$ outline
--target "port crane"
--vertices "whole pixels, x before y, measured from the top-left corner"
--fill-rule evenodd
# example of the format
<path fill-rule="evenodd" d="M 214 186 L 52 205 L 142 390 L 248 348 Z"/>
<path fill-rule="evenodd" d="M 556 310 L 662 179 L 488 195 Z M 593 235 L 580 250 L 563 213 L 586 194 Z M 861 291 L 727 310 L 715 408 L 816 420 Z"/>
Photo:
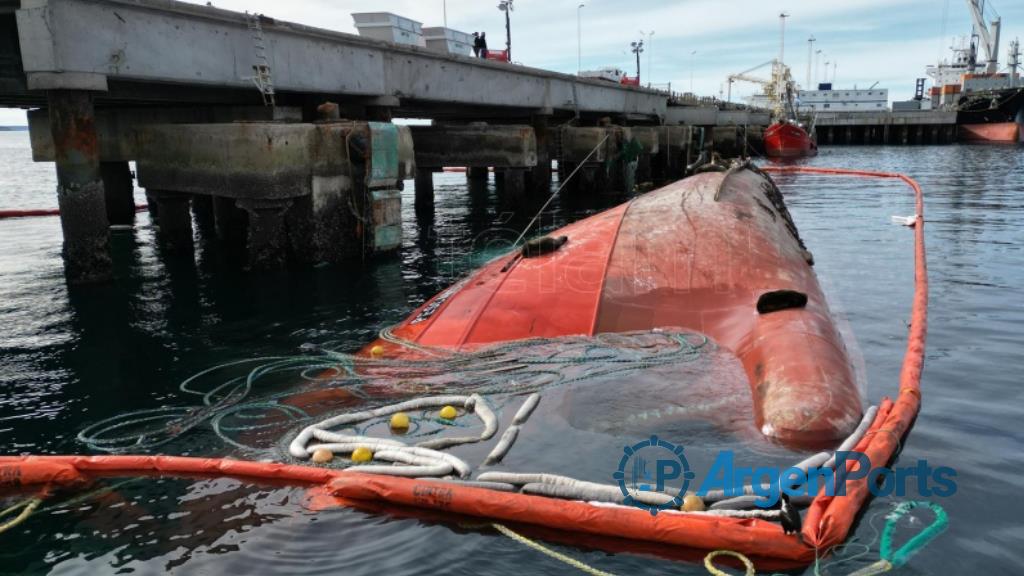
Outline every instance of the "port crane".
<path fill-rule="evenodd" d="M 788 112 L 790 117 L 795 117 L 795 111 L 792 100 L 794 89 L 793 81 L 789 68 L 781 63 L 779 59 L 773 59 L 769 61 L 738 73 L 732 74 L 727 77 L 728 89 L 727 101 L 731 101 L 731 90 L 733 82 L 742 81 L 757 84 L 763 87 L 763 93 L 772 104 L 773 114 L 778 118 L 785 118 Z M 772 79 L 765 79 L 750 74 L 754 72 L 768 66 L 772 66 Z"/>
<path fill-rule="evenodd" d="M 993 74 L 998 73 L 998 54 L 1000 37 L 1001 17 L 997 16 L 987 27 L 984 16 L 984 0 L 966 0 L 972 17 L 973 25 L 973 36 L 979 39 L 986 56 L 986 73 Z M 970 63 L 972 71 L 977 57 L 976 48 L 972 40 L 971 46 Z"/>

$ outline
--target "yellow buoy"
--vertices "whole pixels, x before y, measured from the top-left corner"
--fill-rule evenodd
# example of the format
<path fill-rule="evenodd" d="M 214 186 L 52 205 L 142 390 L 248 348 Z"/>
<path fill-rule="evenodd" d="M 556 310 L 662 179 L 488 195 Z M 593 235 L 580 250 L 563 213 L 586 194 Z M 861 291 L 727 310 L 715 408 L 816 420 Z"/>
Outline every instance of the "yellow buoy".
<path fill-rule="evenodd" d="M 440 410 L 439 414 L 440 418 L 447 420 L 454 420 L 458 414 L 456 408 L 450 405 L 446 405 Z"/>
<path fill-rule="evenodd" d="M 399 432 L 404 432 L 408 430 L 410 426 L 410 418 L 405 412 L 397 412 L 391 417 L 390 424 L 392 431 Z"/>
<path fill-rule="evenodd" d="M 367 462 L 371 461 L 373 457 L 373 453 L 368 447 L 359 446 L 352 452 L 351 459 L 354 462 Z"/>
<path fill-rule="evenodd" d="M 700 512 L 705 510 L 705 505 L 701 497 L 693 493 L 687 493 L 684 497 L 681 510 L 687 512 Z"/>
<path fill-rule="evenodd" d="M 321 464 L 329 462 L 333 459 L 333 453 L 329 450 L 325 448 L 320 448 L 315 450 L 311 458 L 314 463 Z"/>
<path fill-rule="evenodd" d="M 376 358 L 382 356 L 385 351 L 383 345 L 375 345 L 370 349 L 371 356 Z"/>

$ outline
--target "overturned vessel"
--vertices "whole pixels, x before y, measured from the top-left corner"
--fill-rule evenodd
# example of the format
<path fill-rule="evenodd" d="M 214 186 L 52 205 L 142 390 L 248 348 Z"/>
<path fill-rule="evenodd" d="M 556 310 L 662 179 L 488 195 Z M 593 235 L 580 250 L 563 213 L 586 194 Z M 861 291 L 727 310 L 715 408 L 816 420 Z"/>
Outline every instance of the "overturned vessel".
<path fill-rule="evenodd" d="M 702 173 L 560 229 L 490 263 L 466 279 L 435 296 L 363 352 L 387 358 L 415 357 L 429 350 L 468 351 L 499 342 L 675 327 L 701 332 L 738 357 L 748 377 L 757 427 L 767 436 L 792 444 L 827 443 L 848 435 L 862 417 L 862 400 L 842 338 L 834 325 L 807 251 L 773 181 L 749 163 L 723 170 Z"/>

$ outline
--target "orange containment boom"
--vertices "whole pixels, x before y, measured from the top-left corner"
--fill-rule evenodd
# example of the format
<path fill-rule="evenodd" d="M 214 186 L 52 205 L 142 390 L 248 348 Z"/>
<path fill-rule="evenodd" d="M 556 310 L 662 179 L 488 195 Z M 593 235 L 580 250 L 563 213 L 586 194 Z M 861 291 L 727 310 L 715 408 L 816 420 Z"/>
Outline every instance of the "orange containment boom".
<path fill-rule="evenodd" d="M 143 475 L 229 476 L 274 484 L 286 483 L 313 486 L 314 503 L 387 510 L 393 505 L 416 508 L 456 516 L 471 516 L 578 534 L 591 539 L 606 537 L 692 548 L 730 550 L 754 557 L 805 565 L 844 541 L 869 492 L 866 476 L 846 481 L 846 495 L 831 497 L 819 492 L 807 511 L 800 534 L 786 535 L 780 525 L 766 520 L 666 511 L 653 515 L 639 508 L 563 500 L 526 494 L 501 492 L 447 481 L 411 479 L 318 467 L 225 459 L 154 456 L 0 456 L 0 491 L 46 491 L 50 486 L 69 485 L 99 477 Z M 872 468 L 888 464 L 918 413 L 926 331 L 927 287 L 921 190 L 913 180 L 898 174 L 801 167 L 771 167 L 768 171 L 825 174 L 899 179 L 909 184 L 916 194 L 917 216 L 915 227 L 915 287 L 911 324 L 897 400 L 885 399 L 867 432 L 853 449 L 866 454 Z M 856 462 L 848 462 L 848 471 L 854 469 Z"/>

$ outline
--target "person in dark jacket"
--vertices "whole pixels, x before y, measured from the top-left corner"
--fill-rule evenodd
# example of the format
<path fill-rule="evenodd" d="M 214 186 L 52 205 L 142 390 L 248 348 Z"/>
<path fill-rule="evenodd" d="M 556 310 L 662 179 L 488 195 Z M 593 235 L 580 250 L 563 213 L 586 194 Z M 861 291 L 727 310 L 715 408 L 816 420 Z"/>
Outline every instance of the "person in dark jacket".
<path fill-rule="evenodd" d="M 480 41 L 480 58 L 487 59 L 488 51 L 486 37 L 486 32 L 481 32 L 479 37 Z"/>
<path fill-rule="evenodd" d="M 481 44 L 481 40 L 477 31 L 472 34 L 473 38 L 473 52 L 475 57 L 480 57 Z"/>

